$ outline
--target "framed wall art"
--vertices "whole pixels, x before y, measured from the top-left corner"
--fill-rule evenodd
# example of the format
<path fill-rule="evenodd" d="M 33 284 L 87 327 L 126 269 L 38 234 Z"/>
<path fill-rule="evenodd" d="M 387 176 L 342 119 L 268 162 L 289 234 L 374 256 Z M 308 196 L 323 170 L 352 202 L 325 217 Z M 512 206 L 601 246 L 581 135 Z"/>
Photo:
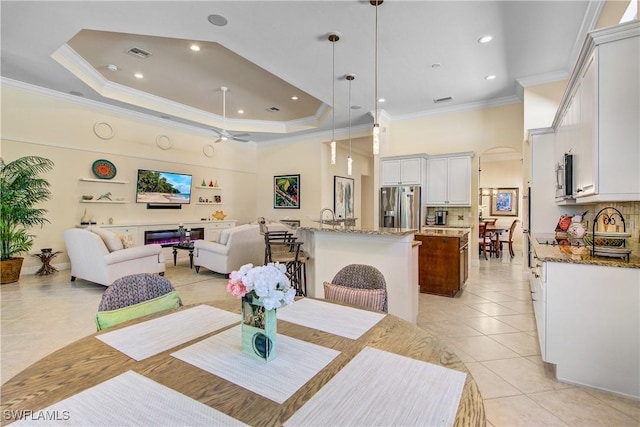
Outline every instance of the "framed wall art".
<path fill-rule="evenodd" d="M 354 179 L 338 176 L 334 176 L 334 211 L 337 218 L 354 218 Z"/>
<path fill-rule="evenodd" d="M 518 216 L 518 188 L 499 188 L 493 191 L 492 190 L 490 216 Z"/>
<path fill-rule="evenodd" d="M 300 174 L 296 175 L 284 175 L 274 176 L 274 208 L 279 209 L 300 209 Z"/>

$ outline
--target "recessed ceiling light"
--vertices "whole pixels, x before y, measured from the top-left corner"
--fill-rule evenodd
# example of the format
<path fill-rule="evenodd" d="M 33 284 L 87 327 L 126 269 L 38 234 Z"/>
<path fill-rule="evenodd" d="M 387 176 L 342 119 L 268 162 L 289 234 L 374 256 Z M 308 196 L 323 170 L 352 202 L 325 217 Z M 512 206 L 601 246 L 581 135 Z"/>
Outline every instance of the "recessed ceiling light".
<path fill-rule="evenodd" d="M 143 79 L 144 77 L 145 76 L 141 73 L 135 73 L 134 76 L 135 77 L 139 79 Z"/>
<path fill-rule="evenodd" d="M 294 100 L 294 101 L 300 99 L 296 96 L 292 96 L 291 99 Z"/>
<path fill-rule="evenodd" d="M 244 110 L 240 109 L 236 112 L 238 112 L 238 114 L 244 114 Z"/>
<path fill-rule="evenodd" d="M 118 67 L 117 66 L 113 64 L 109 64 L 107 67 L 108 70 L 114 72 L 118 70 Z"/>
<path fill-rule="evenodd" d="M 212 24 L 218 26 L 223 26 L 227 25 L 228 21 L 224 16 L 215 14 L 213 14 L 208 16 L 208 21 Z"/>
<path fill-rule="evenodd" d="M 379 103 L 383 103 L 387 100 L 384 98 L 379 98 L 378 101 Z"/>
<path fill-rule="evenodd" d="M 484 78 L 487 80 L 491 80 L 496 79 L 496 75 L 488 75 Z"/>
<path fill-rule="evenodd" d="M 483 36 L 478 39 L 478 43 L 485 44 L 485 43 L 489 43 L 494 38 L 490 35 L 486 35 L 484 36 Z"/>
<path fill-rule="evenodd" d="M 199 52 L 201 50 L 200 46 L 196 44 L 192 44 L 190 47 L 191 50 L 195 52 Z"/>

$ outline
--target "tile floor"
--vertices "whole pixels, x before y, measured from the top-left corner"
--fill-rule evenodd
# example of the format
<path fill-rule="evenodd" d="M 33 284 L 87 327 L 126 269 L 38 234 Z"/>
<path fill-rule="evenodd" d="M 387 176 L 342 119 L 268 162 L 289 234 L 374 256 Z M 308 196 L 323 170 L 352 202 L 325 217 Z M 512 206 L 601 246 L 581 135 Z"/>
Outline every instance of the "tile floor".
<path fill-rule="evenodd" d="M 522 273 L 522 258 L 481 260 L 479 267 L 472 268 L 465 290 L 455 298 L 449 298 L 420 294 L 418 325 L 445 340 L 466 364 L 483 394 L 488 426 L 544 426 L 549 425 L 590 426 L 640 426 L 640 403 L 595 390 L 560 383 L 554 379 L 552 367 L 541 361 L 528 284 Z M 7 284 L 0 287 L 1 310 L 0 317 L 0 377 L 2 384 L 27 366 L 53 351 L 95 331 L 93 318 L 104 287 L 79 280 L 70 283 L 68 269 L 47 277 L 23 276 L 17 284 Z M 167 263 L 166 277 L 171 280 L 186 304 L 229 297 L 225 290 L 226 280 L 221 276 L 205 271 L 198 274 L 188 268 L 188 258 L 182 258 L 175 267 Z"/>

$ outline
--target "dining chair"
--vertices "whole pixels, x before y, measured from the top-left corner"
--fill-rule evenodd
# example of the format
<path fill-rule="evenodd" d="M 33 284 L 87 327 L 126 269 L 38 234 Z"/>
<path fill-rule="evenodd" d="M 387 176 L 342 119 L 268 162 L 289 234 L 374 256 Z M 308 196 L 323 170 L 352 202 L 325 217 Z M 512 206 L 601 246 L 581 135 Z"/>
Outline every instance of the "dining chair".
<path fill-rule="evenodd" d="M 330 283 L 325 282 L 324 287 L 325 299 L 353 304 L 385 312 L 388 312 L 388 297 L 386 283 L 384 276 L 376 267 L 370 265 L 358 264 L 349 264 L 338 271 Z"/>
<path fill-rule="evenodd" d="M 280 263 L 285 265 L 287 269 L 287 275 L 296 290 L 297 295 L 306 296 L 306 263 L 309 257 L 302 248 L 304 242 L 298 241 L 291 231 L 268 231 L 264 233 L 265 241 L 265 265 L 268 263 Z"/>
<path fill-rule="evenodd" d="M 488 251 L 490 257 L 495 251 L 495 242 L 494 237 L 492 232 L 488 231 L 485 223 L 479 223 L 479 253 L 483 253 L 485 260 L 488 260 L 487 253 Z"/>
<path fill-rule="evenodd" d="M 147 274 L 134 274 L 117 279 L 111 286 L 106 289 L 101 298 L 96 316 L 96 325 L 98 330 L 102 330 L 126 321 L 154 313 L 175 308 L 182 306 L 182 302 L 177 292 L 169 280 L 162 276 Z"/>
<path fill-rule="evenodd" d="M 508 244 L 509 252 L 512 259 L 515 255 L 513 248 L 513 236 L 515 228 L 519 220 L 515 219 L 512 223 L 507 234 L 505 237 L 504 233 L 500 234 L 498 242 L 499 248 L 500 253 L 502 253 L 502 247 L 503 243 Z"/>

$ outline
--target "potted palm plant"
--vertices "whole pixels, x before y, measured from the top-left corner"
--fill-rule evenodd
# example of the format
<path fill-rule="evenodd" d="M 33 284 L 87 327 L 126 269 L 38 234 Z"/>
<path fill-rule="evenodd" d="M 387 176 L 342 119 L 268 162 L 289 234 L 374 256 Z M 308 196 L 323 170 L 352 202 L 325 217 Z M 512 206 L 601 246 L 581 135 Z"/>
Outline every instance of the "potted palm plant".
<path fill-rule="evenodd" d="M 18 281 L 24 258 L 16 256 L 28 252 L 33 245 L 34 235 L 29 233 L 28 229 L 38 225 L 42 226 L 49 221 L 45 216 L 48 210 L 35 207 L 38 203 L 48 200 L 51 196 L 48 181 L 39 175 L 53 169 L 53 162 L 48 159 L 36 156 L 24 156 L 6 164 L 0 157 L 0 238 L 1 248 L 0 271 L 0 284 L 9 283 Z"/>

